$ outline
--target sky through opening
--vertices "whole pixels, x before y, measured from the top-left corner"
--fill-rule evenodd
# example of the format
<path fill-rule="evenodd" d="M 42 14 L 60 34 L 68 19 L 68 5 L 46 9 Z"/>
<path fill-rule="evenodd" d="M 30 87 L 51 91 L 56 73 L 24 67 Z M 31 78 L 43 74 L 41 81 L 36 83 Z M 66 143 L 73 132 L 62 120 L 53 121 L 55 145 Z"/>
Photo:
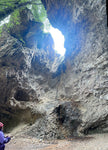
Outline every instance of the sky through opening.
<path fill-rule="evenodd" d="M 48 19 L 46 19 L 44 23 L 44 32 L 49 32 L 51 35 L 54 41 L 54 50 L 59 54 L 62 56 L 64 56 L 66 49 L 64 47 L 64 42 L 65 40 L 63 34 L 61 33 L 62 32 L 57 29 L 58 28 L 53 28 L 50 24 Z"/>

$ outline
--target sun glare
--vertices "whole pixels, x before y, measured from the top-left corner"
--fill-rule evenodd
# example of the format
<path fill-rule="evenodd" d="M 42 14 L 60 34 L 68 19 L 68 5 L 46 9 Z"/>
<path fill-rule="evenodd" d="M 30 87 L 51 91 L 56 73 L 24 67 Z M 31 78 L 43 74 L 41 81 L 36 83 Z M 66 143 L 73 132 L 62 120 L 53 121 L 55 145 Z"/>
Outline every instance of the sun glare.
<path fill-rule="evenodd" d="M 44 22 L 44 32 L 49 32 L 51 35 L 54 41 L 54 50 L 59 54 L 62 56 L 64 56 L 66 49 L 64 47 L 64 41 L 65 41 L 64 37 L 61 32 L 57 29 L 52 27 L 50 24 L 50 23 L 48 19 L 47 18 Z"/>
<path fill-rule="evenodd" d="M 64 45 L 64 36 L 62 34 L 58 29 L 54 28 L 51 26 L 49 30 L 50 34 L 51 34 L 54 41 L 54 48 L 56 52 L 57 50 L 57 54 L 58 53 L 63 56 L 64 56 L 66 48 L 65 50 Z"/>
<path fill-rule="evenodd" d="M 9 22 L 10 18 L 10 14 L 9 16 L 4 19 L 4 20 L 0 22 L 0 26 L 4 25 L 4 24 Z"/>

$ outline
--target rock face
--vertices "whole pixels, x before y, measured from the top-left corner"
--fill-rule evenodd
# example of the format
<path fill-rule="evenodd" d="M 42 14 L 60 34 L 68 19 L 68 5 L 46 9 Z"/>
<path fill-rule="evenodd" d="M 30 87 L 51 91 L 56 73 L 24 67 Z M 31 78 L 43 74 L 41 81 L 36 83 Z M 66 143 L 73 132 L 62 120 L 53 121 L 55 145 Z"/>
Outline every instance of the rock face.
<path fill-rule="evenodd" d="M 83 133 L 100 132 L 108 132 L 108 60 L 108 33 L 105 1 L 100 0 L 96 2 L 92 0 L 86 1 L 81 0 L 76 2 L 75 0 L 70 1 L 68 0 L 63 1 L 51 0 L 42 0 L 43 3 L 47 11 L 49 19 L 54 27 L 56 27 L 62 31 L 65 37 L 65 46 L 67 50 L 64 61 L 61 60 L 52 49 L 52 43 L 47 49 L 47 46 L 38 47 L 34 47 L 34 44 L 28 41 L 35 38 L 35 33 L 30 34 L 34 29 L 31 25 L 29 30 L 24 37 L 25 41 L 29 44 L 26 47 L 22 46 L 21 42 L 14 36 L 4 32 L 0 38 L 0 104 L 1 110 L 0 119 L 8 122 L 11 117 L 11 124 L 16 117 L 18 113 L 26 110 L 30 117 L 18 117 L 18 123 L 23 122 L 33 124 L 27 132 L 29 135 L 47 139 L 59 138 L 63 138 L 66 136 L 77 136 Z M 39 33 L 39 28 L 35 24 L 37 39 L 44 33 Z M 52 42 L 52 40 L 48 34 L 45 38 Z M 11 114 L 16 110 L 15 117 Z M 38 45 L 40 43 L 36 40 Z"/>
<path fill-rule="evenodd" d="M 65 46 L 67 50 L 66 55 L 66 68 L 67 66 L 66 74 L 62 75 L 60 83 L 58 89 L 58 98 L 60 99 L 64 98 L 65 99 L 69 98 L 70 99 L 81 102 L 82 122 L 79 130 L 83 132 L 85 131 L 92 130 L 102 127 L 107 127 L 108 107 L 108 103 L 106 98 L 108 93 L 108 37 L 108 33 L 106 13 L 106 5 L 105 1 L 101 1 L 95 2 L 91 0 L 89 1 L 69 1 L 65 0 L 64 2 L 55 0 L 53 1 L 48 1 L 42 0 L 42 1 L 46 8 L 48 13 L 48 16 L 52 24 L 53 25 L 61 30 L 65 36 Z"/>
<path fill-rule="evenodd" d="M 56 99 L 56 95 L 57 91 L 55 87 L 56 87 L 60 78 L 60 76 L 56 76 L 56 72 L 58 72 L 59 65 L 61 65 L 61 60 L 55 53 L 55 59 L 54 56 L 50 57 L 51 56 L 50 52 L 40 49 L 40 50 L 36 48 L 30 49 L 26 47 L 23 47 L 21 41 L 20 43 L 17 39 L 5 32 L 3 32 L 1 37 L 0 38 L 0 48 L 1 46 L 0 53 L 0 73 L 1 71 L 0 80 L 0 90 L 1 112 L 0 117 L 3 122 L 8 123 L 7 129 L 11 128 L 22 122 L 24 123 L 28 123 L 33 124 L 36 119 L 38 118 L 42 118 L 47 113 L 51 113 L 58 103 Z M 54 101 L 54 104 L 52 104 L 52 101 Z M 59 69 L 59 73 L 60 71 L 62 69 Z M 41 106 L 41 102 L 42 104 L 44 106 Z M 43 108 L 43 110 L 40 109 Z"/>

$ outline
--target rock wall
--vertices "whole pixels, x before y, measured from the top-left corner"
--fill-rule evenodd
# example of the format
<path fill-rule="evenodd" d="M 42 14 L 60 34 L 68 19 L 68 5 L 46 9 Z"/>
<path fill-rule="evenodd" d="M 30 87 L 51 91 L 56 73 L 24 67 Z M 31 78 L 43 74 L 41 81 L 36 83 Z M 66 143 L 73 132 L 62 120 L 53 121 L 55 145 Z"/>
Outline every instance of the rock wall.
<path fill-rule="evenodd" d="M 58 82 L 60 78 L 60 76 L 56 76 L 56 72 L 58 72 L 58 69 L 61 64 L 62 60 L 55 54 L 54 56 L 50 57 L 51 53 L 42 49 L 39 50 L 37 47 L 31 49 L 26 47 L 22 46 L 22 43 L 17 39 L 6 32 L 4 31 L 1 36 L 0 39 L 0 73 L 1 71 L 0 78 L 0 107 L 1 109 L 0 120 L 6 124 L 8 124 L 8 126 L 6 126 L 7 131 L 11 129 L 21 123 L 29 124 L 31 125 L 39 118 L 45 118 L 42 120 L 45 120 L 46 116 L 47 113 L 48 115 L 47 116 L 58 106 L 58 102 L 56 100 L 56 95 L 57 91 L 55 87 L 56 87 Z M 26 113 L 28 114 L 28 118 L 27 119 Z M 48 134 L 50 129 L 47 130 Z M 60 72 L 61 68 L 60 70 L 59 68 L 59 74 Z M 44 132 L 44 127 L 43 129 L 43 134 Z M 44 139 L 44 134 L 42 136 Z"/>
<path fill-rule="evenodd" d="M 65 60 L 67 69 L 65 74 L 62 75 L 58 88 L 58 99 L 65 99 L 63 100 L 69 99 L 73 101 L 79 101 L 81 104 L 82 122 L 79 128 L 79 132 L 88 132 L 89 129 L 94 130 L 102 127 L 103 128 L 105 127 L 104 131 L 108 130 L 107 128 L 108 119 L 107 121 L 108 115 L 108 102 L 107 98 L 108 94 L 108 31 L 107 24 L 106 5 L 106 1 L 82 1 L 84 0 L 78 1 L 66 1 L 68 0 L 62 1 L 53 0 L 55 1 L 49 1 L 41 0 L 45 6 L 48 13 L 48 16 L 52 24 L 55 27 L 59 28 L 63 33 L 65 37 L 65 46 L 67 50 L 66 54 L 66 58 Z M 102 132 L 102 129 L 98 130 Z"/>
<path fill-rule="evenodd" d="M 24 29 L 24 34 L 23 38 L 27 44 L 24 46 L 17 35 L 13 30 L 8 33 L 4 31 L 0 38 L 0 104 L 1 110 L 0 119 L 5 122 L 9 122 L 9 117 L 12 117 L 10 124 L 14 121 L 14 116 L 11 115 L 15 110 L 22 113 L 22 111 L 26 110 L 32 120 L 25 117 L 18 118 L 18 123 L 23 122 L 29 123 L 30 127 L 26 134 L 40 138 L 50 139 L 59 138 L 63 138 L 67 136 L 77 136 L 83 133 L 98 132 L 108 132 L 108 118 L 108 33 L 105 0 L 93 1 L 94 0 L 86 1 L 80 0 L 76 1 L 72 0 L 59 1 L 55 0 L 42 0 L 43 3 L 47 11 L 51 24 L 61 30 L 65 37 L 65 41 L 66 53 L 64 61 L 53 51 L 52 46 L 53 42 L 50 35 L 45 36 L 40 29 L 39 24 L 29 17 L 25 23 L 29 23 L 29 29 L 25 28 Z M 39 43 L 41 35 L 44 35 L 46 41 L 51 41 L 50 45 L 46 46 L 45 43 Z M 15 30 L 19 33 L 23 32 L 20 23 Z M 24 12 L 33 15 L 26 8 Z M 34 46 L 35 41 L 36 43 L 42 46 Z M 17 121 L 17 114 L 20 116 L 17 112 L 15 116 Z"/>

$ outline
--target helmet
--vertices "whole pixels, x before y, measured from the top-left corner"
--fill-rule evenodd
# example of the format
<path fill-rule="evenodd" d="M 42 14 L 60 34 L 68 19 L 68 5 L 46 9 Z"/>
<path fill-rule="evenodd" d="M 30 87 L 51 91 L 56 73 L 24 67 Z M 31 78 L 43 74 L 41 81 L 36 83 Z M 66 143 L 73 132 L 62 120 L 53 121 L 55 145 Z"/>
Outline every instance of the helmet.
<path fill-rule="evenodd" d="M 4 125 L 1 121 L 0 124 L 0 128 L 4 126 Z"/>

